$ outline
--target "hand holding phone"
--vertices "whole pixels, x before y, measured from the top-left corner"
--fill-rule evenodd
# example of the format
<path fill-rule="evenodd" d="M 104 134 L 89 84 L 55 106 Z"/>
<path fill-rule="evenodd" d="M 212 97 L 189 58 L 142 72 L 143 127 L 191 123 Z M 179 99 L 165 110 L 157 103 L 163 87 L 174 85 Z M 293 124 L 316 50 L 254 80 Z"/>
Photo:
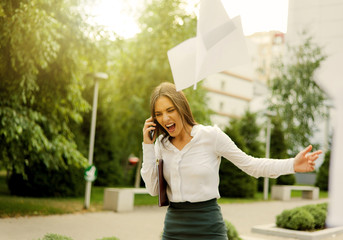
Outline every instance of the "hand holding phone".
<path fill-rule="evenodd" d="M 156 131 L 156 125 L 157 125 L 155 120 L 151 117 L 147 119 L 146 120 L 143 129 L 144 139 L 143 137 L 143 142 L 149 144 L 153 143 L 155 137 Z"/>

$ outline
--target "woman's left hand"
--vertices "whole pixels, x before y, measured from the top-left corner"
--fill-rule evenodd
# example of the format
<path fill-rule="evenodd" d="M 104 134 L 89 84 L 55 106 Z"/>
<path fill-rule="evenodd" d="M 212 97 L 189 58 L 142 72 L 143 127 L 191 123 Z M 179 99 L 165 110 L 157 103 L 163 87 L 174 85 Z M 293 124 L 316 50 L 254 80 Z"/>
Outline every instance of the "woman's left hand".
<path fill-rule="evenodd" d="M 318 157 L 322 152 L 321 150 L 318 150 L 314 152 L 310 153 L 310 152 L 312 149 L 312 145 L 309 145 L 308 147 L 298 153 L 295 158 L 294 163 L 294 171 L 297 172 L 310 172 L 314 171 L 315 167 L 315 161 L 316 161 Z"/>

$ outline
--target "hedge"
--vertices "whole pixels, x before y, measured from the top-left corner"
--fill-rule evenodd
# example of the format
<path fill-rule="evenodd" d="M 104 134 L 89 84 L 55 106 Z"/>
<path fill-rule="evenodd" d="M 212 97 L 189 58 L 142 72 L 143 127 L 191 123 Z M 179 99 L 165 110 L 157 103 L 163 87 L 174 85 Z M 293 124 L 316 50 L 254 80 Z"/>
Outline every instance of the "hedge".
<path fill-rule="evenodd" d="M 41 197 L 73 197 L 82 196 L 84 192 L 85 181 L 83 177 L 84 173 L 84 169 L 71 166 L 67 169 L 52 170 L 47 168 L 43 163 L 34 163 L 26 167 L 25 170 L 27 177 L 26 179 L 20 174 L 13 172 L 10 176 L 8 180 L 8 187 L 12 195 L 22 196 Z"/>
<path fill-rule="evenodd" d="M 308 205 L 304 206 L 295 208 L 290 210 L 284 210 L 281 214 L 277 215 L 276 220 L 276 224 L 278 227 L 296 230 L 310 231 L 322 229 L 325 227 L 325 223 L 327 210 L 327 203 L 322 203 L 324 204 Z"/>
<path fill-rule="evenodd" d="M 237 231 L 233 224 L 230 222 L 226 220 L 224 220 L 227 230 L 227 235 L 229 240 L 242 240 L 239 236 Z"/>

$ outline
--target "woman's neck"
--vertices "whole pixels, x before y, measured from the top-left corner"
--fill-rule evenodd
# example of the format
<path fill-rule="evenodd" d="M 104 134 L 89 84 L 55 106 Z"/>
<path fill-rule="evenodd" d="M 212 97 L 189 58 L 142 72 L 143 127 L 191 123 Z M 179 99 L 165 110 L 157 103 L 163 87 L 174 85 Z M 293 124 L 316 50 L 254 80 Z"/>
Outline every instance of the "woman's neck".
<path fill-rule="evenodd" d="M 180 150 L 182 150 L 184 146 L 188 144 L 191 140 L 192 138 L 191 133 L 193 126 L 188 125 L 186 126 L 185 126 L 178 136 L 174 137 L 171 142 L 172 142 L 173 145 Z"/>

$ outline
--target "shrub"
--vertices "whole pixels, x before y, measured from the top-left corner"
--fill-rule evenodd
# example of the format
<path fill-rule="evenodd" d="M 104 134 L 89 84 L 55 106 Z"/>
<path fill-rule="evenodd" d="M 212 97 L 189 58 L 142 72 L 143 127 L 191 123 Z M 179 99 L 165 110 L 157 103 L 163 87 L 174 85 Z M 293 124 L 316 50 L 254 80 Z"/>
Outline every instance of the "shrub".
<path fill-rule="evenodd" d="M 270 154 L 271 158 L 282 159 L 289 158 L 289 153 L 288 155 L 287 151 L 289 148 L 289 144 L 288 144 L 285 136 L 285 132 L 286 132 L 283 126 L 282 125 L 283 121 L 280 116 L 276 116 L 272 118 L 272 124 L 273 126 L 271 134 L 270 143 Z M 295 183 L 295 178 L 294 174 L 289 174 L 291 175 L 283 175 L 277 178 L 276 180 L 276 184 L 279 185 L 294 185 Z"/>
<path fill-rule="evenodd" d="M 324 161 L 322 165 L 320 167 L 317 176 L 315 185 L 324 191 L 328 191 L 329 172 L 330 159 L 331 151 L 328 151 L 325 155 Z"/>
<path fill-rule="evenodd" d="M 66 236 L 55 234 L 46 234 L 43 238 L 42 240 L 74 240 L 71 238 Z M 114 237 L 103 237 L 105 238 L 97 239 L 98 240 L 119 240 L 118 238 Z M 39 238 L 38 240 L 40 240 Z"/>
<path fill-rule="evenodd" d="M 264 192 L 264 177 L 259 177 L 257 180 L 257 189 L 258 187 L 257 191 L 260 192 Z M 273 178 L 269 178 L 268 181 L 268 190 L 270 193 L 272 186 L 276 184 L 276 179 Z"/>
<path fill-rule="evenodd" d="M 296 180 L 294 174 L 289 174 L 291 175 L 283 175 L 277 178 L 276 180 L 276 184 L 279 185 L 294 185 Z"/>
<path fill-rule="evenodd" d="M 308 230 L 323 229 L 325 225 L 326 216 L 327 204 L 319 204 L 315 205 L 307 205 L 302 207 L 298 207 L 290 210 L 285 210 L 280 214 L 276 218 L 276 225 L 279 227 L 296 230 Z"/>
<path fill-rule="evenodd" d="M 257 188 L 257 180 L 245 173 L 228 160 L 222 159 L 219 172 L 220 178 L 219 190 L 221 195 L 224 197 L 245 198 L 253 198 L 256 192 Z M 241 120 L 234 119 L 230 121 L 230 127 L 225 129 L 224 131 L 241 150 L 246 153 L 255 157 L 262 157 L 261 144 L 258 139 L 260 128 L 256 123 L 256 114 L 253 114 L 247 111 Z"/>
<path fill-rule="evenodd" d="M 317 204 L 316 206 L 321 209 L 327 212 L 328 206 L 328 204 L 326 203 L 320 203 L 322 204 Z"/>
<path fill-rule="evenodd" d="M 282 214 L 277 216 L 276 226 L 277 225 L 279 227 L 296 230 L 313 230 L 315 225 L 314 221 L 314 217 L 307 211 L 305 209 L 299 208 L 294 208 L 296 209 L 289 210 L 285 210 Z"/>
<path fill-rule="evenodd" d="M 226 159 L 222 159 L 222 160 L 219 172 L 220 176 L 220 180 L 219 189 L 221 196 L 225 197 L 242 198 L 253 198 L 256 192 L 257 186 L 257 180 L 254 178 L 248 175 Z"/>
<path fill-rule="evenodd" d="M 66 236 L 55 234 L 46 234 L 43 238 L 42 240 L 74 240 L 71 238 Z M 39 238 L 38 240 L 40 240 Z"/>
<path fill-rule="evenodd" d="M 118 238 L 114 237 L 103 237 L 105 238 L 97 239 L 98 240 L 120 240 Z"/>
<path fill-rule="evenodd" d="M 228 239 L 233 240 L 241 240 L 241 238 L 240 238 L 236 229 L 233 224 L 226 220 L 225 219 L 225 224 L 227 229 L 227 233 Z"/>
<path fill-rule="evenodd" d="M 25 172 L 27 176 L 27 179 L 24 179 L 22 175 L 16 173 L 12 173 L 8 181 L 8 186 L 10 191 L 12 195 L 24 196 L 43 197 L 51 197 L 81 196 L 84 192 L 84 178 L 83 180 L 84 169 L 71 166 L 70 165 L 68 169 L 50 170 L 42 163 L 35 163 L 30 165 L 25 168 Z"/>
<path fill-rule="evenodd" d="M 315 224 L 314 228 L 317 229 L 322 229 L 325 227 L 325 223 L 327 210 L 327 204 L 323 204 L 319 205 L 308 205 L 303 208 L 308 211 L 314 218 L 314 224 Z"/>

